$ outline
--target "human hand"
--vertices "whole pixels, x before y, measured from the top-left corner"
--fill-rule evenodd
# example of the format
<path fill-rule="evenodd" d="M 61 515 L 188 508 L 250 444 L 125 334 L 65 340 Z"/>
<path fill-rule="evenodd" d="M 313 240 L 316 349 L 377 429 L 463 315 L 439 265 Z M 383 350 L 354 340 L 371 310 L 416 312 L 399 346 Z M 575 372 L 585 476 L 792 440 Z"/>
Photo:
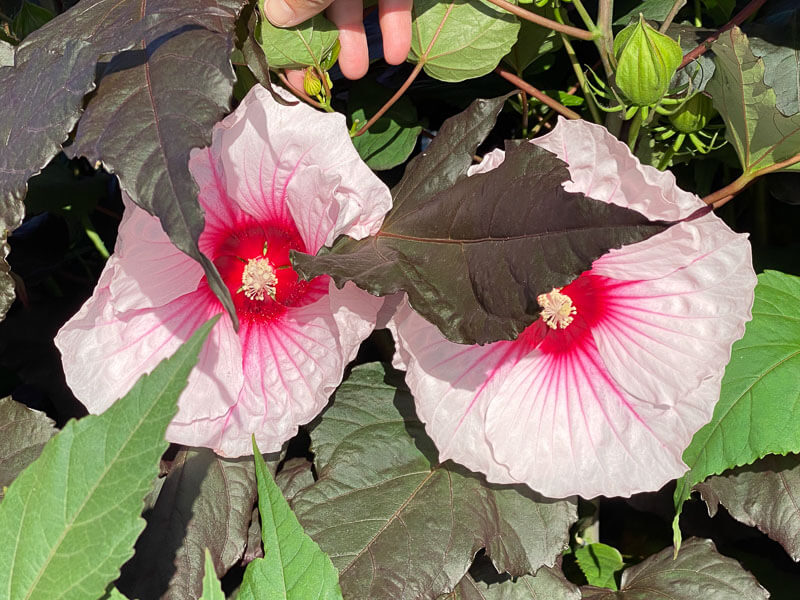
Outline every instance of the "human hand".
<path fill-rule="evenodd" d="M 327 8 L 327 17 L 338 27 L 340 44 L 339 65 L 343 75 L 350 79 L 357 79 L 365 75 L 369 66 L 369 61 L 366 36 L 363 23 L 363 0 L 266 0 L 265 5 L 265 15 L 273 25 L 280 27 L 290 27 L 301 23 Z M 400 64 L 405 60 L 410 49 L 411 33 L 411 10 L 412 0 L 379 0 L 379 22 L 383 38 L 384 59 L 390 64 Z"/>

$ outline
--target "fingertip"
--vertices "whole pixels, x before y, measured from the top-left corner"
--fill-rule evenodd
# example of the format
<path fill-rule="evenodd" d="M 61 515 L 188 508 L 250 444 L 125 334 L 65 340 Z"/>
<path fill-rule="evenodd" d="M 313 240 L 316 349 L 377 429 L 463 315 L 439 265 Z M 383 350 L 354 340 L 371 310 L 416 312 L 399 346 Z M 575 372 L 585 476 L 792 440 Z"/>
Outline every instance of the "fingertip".
<path fill-rule="evenodd" d="M 412 0 L 381 0 L 379 6 L 379 19 L 383 40 L 384 57 L 387 63 L 394 65 L 400 64 L 407 59 L 411 45 L 411 14 Z"/>
<path fill-rule="evenodd" d="M 349 29 L 340 29 L 339 37 L 341 46 L 339 57 L 339 66 L 342 73 L 348 79 L 358 79 L 366 75 L 369 67 L 369 60 L 366 36 L 362 25 L 360 31 Z"/>
<path fill-rule="evenodd" d="M 286 76 L 288 81 L 292 87 L 299 91 L 304 91 L 304 74 L 303 70 L 296 70 L 292 69 L 286 71 Z"/>

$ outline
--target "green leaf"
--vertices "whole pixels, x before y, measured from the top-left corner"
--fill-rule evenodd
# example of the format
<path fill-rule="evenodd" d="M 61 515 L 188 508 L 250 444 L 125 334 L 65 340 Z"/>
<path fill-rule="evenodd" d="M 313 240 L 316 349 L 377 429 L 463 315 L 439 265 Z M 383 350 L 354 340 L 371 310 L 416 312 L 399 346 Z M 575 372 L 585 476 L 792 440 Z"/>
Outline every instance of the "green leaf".
<path fill-rule="evenodd" d="M 261 454 L 253 440 L 255 465 L 258 484 L 258 501 L 265 557 L 254 560 L 247 566 L 237 600 L 254 600 L 280 598 L 291 600 L 342 599 L 337 574 L 330 559 L 304 531 L 272 477 Z"/>
<path fill-rule="evenodd" d="M 689 496 L 693 486 L 710 476 L 734 467 L 749 464 L 768 454 L 783 454 L 800 451 L 800 379 L 797 375 L 800 369 L 800 278 L 773 271 L 768 271 L 758 276 L 753 309 L 753 320 L 747 325 L 744 337 L 733 345 L 731 358 L 722 381 L 720 397 L 710 422 L 698 431 L 682 455 L 690 470 L 678 481 L 674 496 L 676 515 L 673 525 L 677 544 L 680 539 L 678 520 L 683 503 Z"/>
<path fill-rule="evenodd" d="M 697 484 L 696 488 L 708 506 L 710 515 L 714 517 L 720 503 L 737 520 L 749 526 L 754 526 L 774 540 L 780 543 L 795 562 L 800 560 L 800 468 L 800 456 L 794 454 L 785 456 L 769 455 L 751 465 L 737 468 L 718 476 L 709 477 L 705 482 Z"/>
<path fill-rule="evenodd" d="M 730 18 L 736 5 L 736 0 L 702 0 L 702 3 L 705 10 L 712 19 L 714 23 L 721 25 L 727 22 Z"/>
<path fill-rule="evenodd" d="M 776 107 L 776 92 L 764 83 L 764 61 L 753 56 L 747 36 L 736 27 L 722 34 L 712 47 L 715 54 L 716 71 L 706 88 L 713 98 L 715 108 L 720 112 L 727 126 L 726 137 L 736 150 L 745 174 L 752 174 L 800 154 L 800 113 L 790 117 L 783 116 Z M 800 171 L 800 163 L 795 163 L 784 170 Z"/>
<path fill-rule="evenodd" d="M 12 483 L 0 508 L 0 535 L 4 541 L 0 548 L 0 600 L 35 598 L 85 600 L 102 596 L 106 586 L 118 576 L 120 565 L 132 555 L 134 542 L 145 525 L 140 516 L 144 498 L 157 474 L 159 458 L 167 446 L 164 436 L 168 424 L 177 411 L 176 401 L 182 391 L 210 329 L 219 318 L 215 317 L 199 328 L 172 357 L 161 362 L 151 374 L 142 376 L 126 396 L 114 403 L 104 414 L 70 422 L 46 444 L 39 458 Z"/>
<path fill-rule="evenodd" d="M 31 463 L 37 458 L 46 442 L 57 433 L 54 423 L 44 413 L 32 409 L 7 397 L 0 399 L 0 501 L 4 496 L 3 488 L 10 485 L 15 478 Z"/>
<path fill-rule="evenodd" d="M 459 583 L 453 592 L 439 597 L 438 600 L 581 600 L 581 594 L 577 587 L 567 581 L 561 573 L 547 567 L 543 567 L 537 571 L 535 576 L 526 575 L 509 580 L 503 580 L 499 582 L 487 583 L 480 581 L 476 581 L 468 574 Z"/>
<path fill-rule="evenodd" d="M 376 235 L 358 241 L 342 236 L 316 256 L 294 254 L 295 269 L 306 279 L 328 273 L 340 288 L 347 280 L 378 297 L 405 290 L 413 308 L 452 341 L 470 344 L 514 339 L 539 317 L 538 295 L 568 284 L 609 249 L 640 241 L 666 229 L 667 223 L 650 221 L 639 212 L 565 191 L 562 184 L 570 178 L 565 162 L 530 142 L 510 142 L 504 160 L 495 170 L 458 180 L 455 185 L 429 198 L 421 195 L 394 204 Z"/>
<path fill-rule="evenodd" d="M 641 2 L 637 2 L 633 9 L 628 12 L 614 21 L 614 25 L 621 25 L 626 26 L 631 22 L 638 19 L 640 12 L 646 19 L 661 22 L 665 19 L 674 4 L 674 0 L 642 0 Z"/>
<path fill-rule="evenodd" d="M 339 573 L 344 597 L 377 600 L 435 597 L 452 589 L 466 575 L 476 553 L 483 547 L 497 570 L 519 576 L 536 570 L 543 565 L 552 565 L 567 543 L 569 526 L 577 518 L 573 501 L 544 499 L 524 486 L 504 486 L 487 484 L 484 478 L 450 462 L 438 464 L 435 447 L 414 412 L 414 401 L 402 382 L 400 374 L 377 363 L 356 366 L 337 391 L 333 403 L 310 432 L 319 481 L 297 494 L 292 503 L 304 528 L 330 556 Z"/>
<path fill-rule="evenodd" d="M 34 31 L 40 28 L 46 23 L 54 18 L 55 15 L 48 9 L 24 0 L 20 9 L 16 15 L 11 25 L 11 29 L 14 35 L 18 40 L 22 40 Z"/>
<path fill-rule="evenodd" d="M 160 36 L 144 36 L 136 50 L 120 54 L 110 62 L 79 123 L 74 143 L 65 150 L 70 157 L 85 156 L 93 163 L 102 162 L 107 170 L 118 175 L 121 186 L 139 206 L 159 217 L 163 228 L 175 245 L 202 265 L 212 289 L 236 322 L 235 312 L 229 292 L 210 260 L 199 251 L 197 241 L 204 227 L 203 214 L 197 200 L 197 188 L 189 173 L 188 162 L 190 150 L 210 144 L 212 126 L 228 112 L 235 77 L 229 58 L 232 50 L 234 21 L 240 5 L 240 0 L 204 0 L 203 8 L 214 15 L 204 20 L 205 27 L 192 26 L 180 30 L 166 39 Z M 135 140 L 136 152 L 131 151 L 131 140 Z"/>
<path fill-rule="evenodd" d="M 422 127 L 419 123 L 416 108 L 407 97 L 403 96 L 362 135 L 352 138 L 353 143 L 361 158 L 374 170 L 386 170 L 405 162 L 413 150 Z M 392 91 L 372 81 L 362 80 L 351 88 L 348 101 L 348 111 L 351 123 L 357 121 L 362 125 L 383 106 L 388 99 L 393 95 Z"/>
<path fill-rule="evenodd" d="M 683 545 L 677 557 L 673 559 L 673 548 L 666 549 L 623 572 L 619 591 L 587 586 L 581 588 L 583 600 L 690 600 L 764 600 L 770 597 L 768 592 L 760 586 L 753 576 L 742 568 L 737 561 L 719 554 L 711 540 L 692 538 Z"/>
<path fill-rule="evenodd" d="M 751 50 L 755 56 L 762 59 L 764 64 L 764 84 L 773 89 L 776 95 L 776 107 L 784 116 L 791 116 L 800 112 L 800 8 L 795 8 L 790 14 L 782 13 L 767 23 L 753 26 L 748 29 Z"/>
<path fill-rule="evenodd" d="M 118 587 L 132 598 L 160 598 L 165 596 L 173 600 L 193 600 L 201 594 L 204 568 L 201 548 L 207 548 L 222 574 L 239 561 L 244 551 L 256 490 L 255 472 L 250 458 L 224 459 L 208 449 L 181 449 L 174 459 L 154 507 L 147 513 L 147 526 L 135 545 L 135 557 L 123 567 Z"/>
<path fill-rule="evenodd" d="M 601 543 L 593 543 L 577 548 L 574 552 L 575 558 L 589 585 L 617 590 L 616 573 L 622 570 L 624 563 L 623 559 L 619 551 L 612 547 Z"/>
<path fill-rule="evenodd" d="M 563 44 L 561 36 L 558 32 L 541 26 L 527 20 L 522 20 L 517 40 L 509 53 L 503 60 L 508 64 L 520 75 L 530 65 L 538 59 L 561 48 Z M 554 9 L 548 4 L 544 7 L 531 6 L 527 9 L 555 21 Z"/>
<path fill-rule="evenodd" d="M 207 547 L 204 551 L 204 572 L 202 582 L 202 593 L 199 600 L 225 600 L 225 596 L 222 590 L 221 585 L 216 575 L 213 560 L 210 552 Z"/>
<path fill-rule="evenodd" d="M 498 8 L 485 0 L 417 0 L 412 6 L 412 42 L 408 60 L 414 63 L 422 63 L 427 74 L 442 81 L 457 82 L 487 74 L 493 70 L 516 42 L 520 24 L 515 16 Z"/>
<path fill-rule="evenodd" d="M 265 54 L 270 67 L 277 69 L 285 68 L 297 69 L 309 66 L 320 66 L 326 55 L 330 52 L 338 38 L 338 28 L 320 13 L 298 26 L 287 28 L 277 28 L 264 18 L 260 20 L 255 32 L 255 37 Z M 264 0 L 259 0 L 259 6 L 262 15 L 264 8 Z"/>
<path fill-rule="evenodd" d="M 125 596 L 114 587 L 109 592 L 109 593 L 104 596 L 101 600 L 127 600 L 129 599 Z"/>

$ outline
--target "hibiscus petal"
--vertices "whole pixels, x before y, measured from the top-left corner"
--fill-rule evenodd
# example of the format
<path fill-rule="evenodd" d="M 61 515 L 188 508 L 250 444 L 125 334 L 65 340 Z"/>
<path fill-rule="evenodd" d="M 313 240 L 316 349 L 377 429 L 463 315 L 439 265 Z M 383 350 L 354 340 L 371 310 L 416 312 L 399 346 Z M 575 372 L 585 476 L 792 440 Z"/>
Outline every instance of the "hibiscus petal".
<path fill-rule="evenodd" d="M 438 329 L 423 319 L 404 301 L 389 324 L 396 343 L 395 368 L 406 368 L 406 382 L 415 399 L 417 414 L 438 449 L 440 461 L 451 459 L 473 470 L 486 474 L 489 481 L 497 483 L 516 483 L 504 466 L 495 461 L 484 432 L 485 413 L 488 400 L 497 390 L 497 382 L 503 378 L 503 360 L 512 345 L 508 342 L 499 342 L 483 346 L 454 344 L 442 336 Z"/>
<path fill-rule="evenodd" d="M 331 293 L 311 304 L 290 309 L 273 322 L 242 321 L 239 334 L 242 340 L 243 364 L 245 383 L 239 396 L 224 419 L 217 422 L 218 439 L 212 446 L 222 455 L 233 457 L 252 453 L 250 435 L 254 433 L 261 451 L 270 452 L 280 450 L 283 442 L 295 435 L 299 426 L 310 421 L 324 408 L 330 396 L 341 381 L 346 364 L 354 358 L 360 344 L 372 330 L 381 301 L 350 285 L 339 291 L 331 284 Z"/>
<path fill-rule="evenodd" d="M 638 274 L 643 278 L 615 288 L 608 293 L 603 318 L 597 323 L 592 332 L 604 364 L 615 381 L 629 394 L 654 404 L 671 405 L 678 403 L 705 379 L 712 377 L 729 361 L 732 343 L 744 334 L 745 323 L 750 320 L 754 286 L 756 282 L 746 236 L 733 233 L 715 216 L 709 215 L 690 223 L 682 223 L 646 241 L 606 255 L 594 263 L 591 273 L 619 279 L 628 279 Z M 707 420 L 711 417 L 713 403 L 706 406 Z"/>
<path fill-rule="evenodd" d="M 550 354 L 534 351 L 522 357 L 506 375 L 488 404 L 486 411 L 485 429 L 495 460 L 507 466 L 512 478 L 550 497 L 611 495 L 626 496 L 643 491 L 657 489 L 686 471 L 681 455 L 692 435 L 705 421 L 709 406 L 713 406 L 721 374 L 672 407 L 666 408 L 637 400 L 618 388 L 603 367 L 602 359 L 590 340 L 563 354 Z"/>
<path fill-rule="evenodd" d="M 150 372 L 162 360 L 173 354 L 182 343 L 189 339 L 195 329 L 213 315 L 220 312 L 219 304 L 206 288 L 185 295 L 157 308 L 117 313 L 109 300 L 110 293 L 107 276 L 102 277 L 94 294 L 74 317 L 56 334 L 55 343 L 61 353 L 67 383 L 91 413 L 101 413 L 128 391 L 142 374 Z M 192 373 L 189 386 L 182 396 L 192 395 L 191 389 L 199 390 L 211 401 L 217 401 L 217 395 L 208 393 L 212 389 L 221 394 L 229 383 L 219 378 L 214 367 L 200 364 Z M 202 354 L 207 358 L 215 354 L 212 340 Z M 206 409 L 197 409 L 201 412 L 214 412 Z M 215 328 L 210 337 L 218 335 Z"/>
<path fill-rule="evenodd" d="M 104 269 L 114 271 L 109 283 L 110 300 L 119 312 L 148 307 L 158 307 L 196 289 L 203 275 L 202 267 L 172 244 L 162 228 L 159 220 L 134 204 L 123 191 L 125 209 L 119 229 L 114 255 Z"/>
<path fill-rule="evenodd" d="M 244 99 L 239 109 L 214 128 L 211 152 L 224 167 L 223 179 L 228 196 L 238 202 L 242 209 L 260 221 L 294 222 L 309 251 L 314 254 L 322 245 L 330 245 L 339 234 L 346 234 L 357 239 L 376 232 L 386 211 L 391 207 L 391 197 L 388 189 L 359 157 L 350 139 L 344 116 L 337 113 L 322 113 L 302 104 L 290 107 L 279 105 L 264 88 L 256 85 Z"/>
<path fill-rule="evenodd" d="M 531 142 L 555 154 L 567 163 L 572 181 L 563 186 L 568 191 L 582 193 L 592 198 L 636 210 L 651 219 L 660 219 L 672 221 L 687 217 L 705 205 L 698 197 L 677 187 L 674 175 L 668 171 L 662 171 L 647 165 L 642 165 L 626 146 L 608 132 L 605 127 L 582 120 L 569 120 L 559 117 L 557 126 L 549 133 Z"/>

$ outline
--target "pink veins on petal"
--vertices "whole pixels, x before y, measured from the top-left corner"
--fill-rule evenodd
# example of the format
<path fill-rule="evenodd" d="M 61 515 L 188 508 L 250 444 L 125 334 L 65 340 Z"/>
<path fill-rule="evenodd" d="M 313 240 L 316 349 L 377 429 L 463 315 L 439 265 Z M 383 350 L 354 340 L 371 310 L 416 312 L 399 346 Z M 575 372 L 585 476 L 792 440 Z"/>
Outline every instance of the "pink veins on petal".
<path fill-rule="evenodd" d="M 452 459 L 498 483 L 522 483 L 549 497 L 619 495 L 655 490 L 686 471 L 681 457 L 693 434 L 710 419 L 733 342 L 741 337 L 750 315 L 755 280 L 747 237 L 732 231 L 712 213 L 677 224 L 647 240 L 610 251 L 568 285 L 539 294 L 540 315 L 517 339 L 476 346 L 455 345 L 404 303 L 390 323 L 397 345 L 396 363 L 406 368 L 406 380 L 415 398 L 418 413 L 443 460 Z M 532 141 L 567 162 L 570 176 L 564 187 L 599 201 L 630 207 L 653 219 L 675 220 L 687 217 L 704 205 L 698 197 L 678 189 L 672 175 L 640 164 L 625 146 L 601 127 L 584 122 L 561 120 L 551 133 Z M 503 160 L 503 151 L 495 151 L 467 172 L 471 175 L 496 167 Z"/>

